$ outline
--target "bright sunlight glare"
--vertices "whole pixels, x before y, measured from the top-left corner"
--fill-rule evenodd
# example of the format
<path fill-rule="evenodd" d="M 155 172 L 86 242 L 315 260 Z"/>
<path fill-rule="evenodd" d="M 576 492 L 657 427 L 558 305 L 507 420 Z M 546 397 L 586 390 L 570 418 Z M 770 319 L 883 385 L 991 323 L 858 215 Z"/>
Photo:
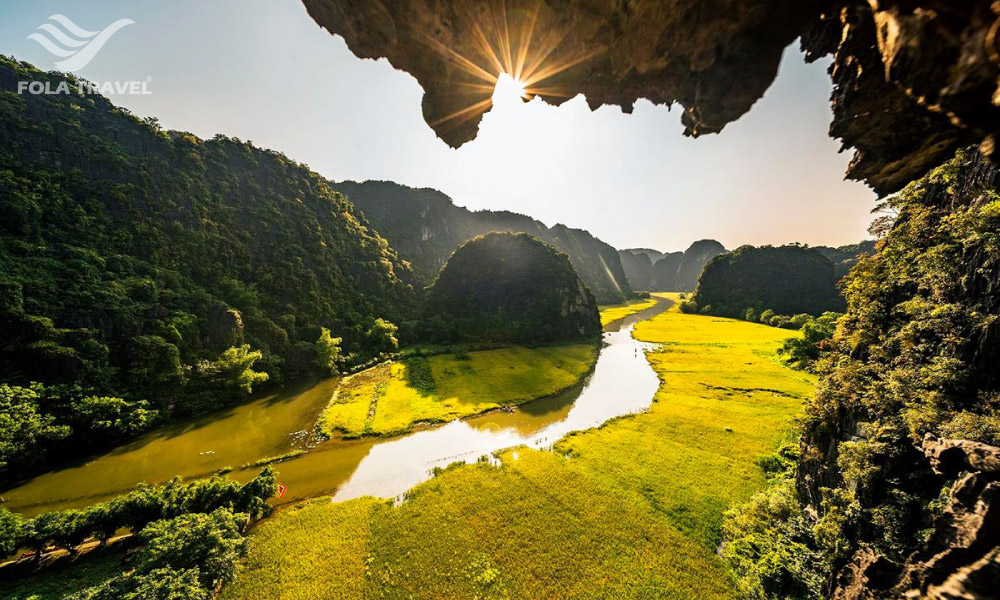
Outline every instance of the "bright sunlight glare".
<path fill-rule="evenodd" d="M 506 73 L 501 73 L 497 79 L 492 97 L 493 103 L 510 103 L 516 100 L 527 100 L 532 97 L 526 88 L 526 84 Z"/>

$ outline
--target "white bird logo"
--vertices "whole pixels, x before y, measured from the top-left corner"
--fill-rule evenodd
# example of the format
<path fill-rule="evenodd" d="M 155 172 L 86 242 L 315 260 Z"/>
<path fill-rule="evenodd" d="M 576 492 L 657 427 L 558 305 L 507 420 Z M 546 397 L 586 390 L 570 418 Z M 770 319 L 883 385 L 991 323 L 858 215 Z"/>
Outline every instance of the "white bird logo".
<path fill-rule="evenodd" d="M 126 26 L 135 23 L 130 19 L 119 19 L 99 32 L 84 30 L 62 14 L 54 14 L 47 19 L 55 24 L 47 22 L 36 28 L 48 34 L 34 33 L 26 37 L 37 42 L 52 55 L 64 59 L 56 62 L 56 66 L 63 70 L 73 72 L 85 67 L 95 56 L 113 35 Z"/>

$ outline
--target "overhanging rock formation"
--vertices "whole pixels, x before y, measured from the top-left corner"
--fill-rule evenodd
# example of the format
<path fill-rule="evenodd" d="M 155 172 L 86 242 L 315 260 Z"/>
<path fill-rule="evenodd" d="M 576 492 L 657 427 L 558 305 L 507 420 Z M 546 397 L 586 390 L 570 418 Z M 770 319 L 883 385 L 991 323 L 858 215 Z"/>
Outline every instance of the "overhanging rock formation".
<path fill-rule="evenodd" d="M 426 121 L 446 143 L 456 147 L 475 138 L 482 115 L 490 109 L 493 88 L 498 75 L 505 72 L 526 83 L 527 92 L 555 105 L 582 93 L 592 108 L 611 103 L 628 112 L 640 97 L 658 104 L 681 103 L 687 135 L 715 133 L 747 112 L 774 80 L 783 49 L 800 36 L 809 59 L 832 55 L 834 121 L 830 133 L 857 151 L 847 176 L 865 181 L 881 194 L 894 191 L 943 161 L 958 147 L 978 142 L 991 154 L 994 136 L 1000 128 L 1000 109 L 994 104 L 1000 72 L 999 9 L 986 0 L 848 0 L 303 0 L 313 20 L 334 34 L 342 35 L 355 55 L 365 58 L 386 57 L 395 67 L 414 75 L 425 91 L 423 110 Z"/>

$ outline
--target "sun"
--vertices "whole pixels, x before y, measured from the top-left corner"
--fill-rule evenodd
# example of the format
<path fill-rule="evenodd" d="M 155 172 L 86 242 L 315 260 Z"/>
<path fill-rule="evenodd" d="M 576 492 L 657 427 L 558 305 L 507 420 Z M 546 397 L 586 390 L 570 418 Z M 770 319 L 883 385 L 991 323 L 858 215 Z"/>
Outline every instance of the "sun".
<path fill-rule="evenodd" d="M 538 26 L 543 2 L 535 2 L 534 9 L 507 13 L 504 3 L 487 2 L 487 17 L 481 25 L 475 23 L 470 51 L 464 56 L 430 33 L 421 31 L 424 41 L 456 69 L 457 86 L 463 87 L 463 96 L 469 103 L 431 121 L 431 127 L 458 127 L 472 121 L 478 124 L 484 113 L 501 104 L 508 107 L 540 97 L 547 100 L 571 99 L 573 95 L 559 85 L 555 77 L 565 71 L 592 59 L 606 50 L 598 46 L 584 52 L 560 51 L 558 57 L 553 54 L 570 31 L 558 25 Z"/>
<path fill-rule="evenodd" d="M 495 103 L 499 102 L 506 103 L 516 100 L 526 101 L 531 99 L 532 95 L 528 90 L 527 84 L 516 78 L 506 73 L 501 73 L 497 79 L 492 98 Z"/>

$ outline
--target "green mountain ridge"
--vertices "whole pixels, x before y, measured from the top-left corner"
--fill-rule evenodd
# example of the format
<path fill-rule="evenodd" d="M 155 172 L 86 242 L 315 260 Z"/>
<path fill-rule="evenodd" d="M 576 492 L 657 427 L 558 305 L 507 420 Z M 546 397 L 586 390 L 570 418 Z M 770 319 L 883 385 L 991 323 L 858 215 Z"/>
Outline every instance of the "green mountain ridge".
<path fill-rule="evenodd" d="M 206 141 L 188 133 L 161 130 L 154 119 L 141 120 L 97 94 L 18 95 L 18 80 L 65 82 L 75 91 L 75 78 L 41 71 L 28 64 L 0 56 L 0 288 L 3 294 L 0 310 L 5 332 L 0 350 L 0 382 L 80 385 L 100 393 L 147 399 L 162 407 L 182 407 L 192 370 L 231 347 L 246 345 L 262 354 L 255 364 L 275 381 L 316 370 L 315 344 L 323 327 L 343 338 L 344 351 L 362 358 L 368 353 L 365 334 L 377 318 L 399 319 L 415 305 L 411 271 L 353 205 L 315 173 L 281 154 L 221 135 Z"/>
<path fill-rule="evenodd" d="M 758 312 L 768 309 L 784 315 L 806 314 L 819 315 L 828 311 L 843 311 L 846 306 L 836 287 L 839 277 L 834 264 L 818 249 L 794 245 L 757 247 L 746 245 L 712 259 L 704 266 L 693 300 L 700 309 L 715 315 L 740 318 L 751 308 Z"/>
<path fill-rule="evenodd" d="M 534 236 L 521 232 L 492 232 L 471 239 L 457 249 L 428 291 L 427 306 L 429 319 L 440 336 L 447 341 L 488 341 L 512 343 L 531 343 L 600 338 L 602 329 L 597 303 L 574 269 L 566 255 Z"/>
<path fill-rule="evenodd" d="M 691 275 L 696 272 L 700 274 L 709 260 L 719 253 L 727 251 L 715 240 L 703 240 L 694 244 L 685 252 L 670 252 L 666 253 L 646 248 L 636 248 L 620 250 L 619 255 L 627 278 L 632 288 L 638 290 L 673 291 L 693 291 L 697 282 L 697 274 L 692 284 Z M 838 280 L 843 278 L 863 255 L 874 253 L 875 243 L 872 239 L 837 247 L 823 246 L 812 247 L 833 263 Z"/>
<path fill-rule="evenodd" d="M 378 181 L 357 182 L 345 181 L 331 185 L 358 207 L 369 221 L 390 243 L 400 256 L 409 261 L 420 281 L 430 283 L 457 247 L 470 239 L 492 231 L 524 232 L 539 238 L 567 254 L 582 279 L 600 303 L 618 303 L 632 296 L 632 292 L 616 249 L 596 238 L 588 232 L 558 224 L 551 227 L 524 215 L 507 211 L 474 211 L 455 205 L 450 197 L 436 190 L 411 188 L 394 182 Z"/>

